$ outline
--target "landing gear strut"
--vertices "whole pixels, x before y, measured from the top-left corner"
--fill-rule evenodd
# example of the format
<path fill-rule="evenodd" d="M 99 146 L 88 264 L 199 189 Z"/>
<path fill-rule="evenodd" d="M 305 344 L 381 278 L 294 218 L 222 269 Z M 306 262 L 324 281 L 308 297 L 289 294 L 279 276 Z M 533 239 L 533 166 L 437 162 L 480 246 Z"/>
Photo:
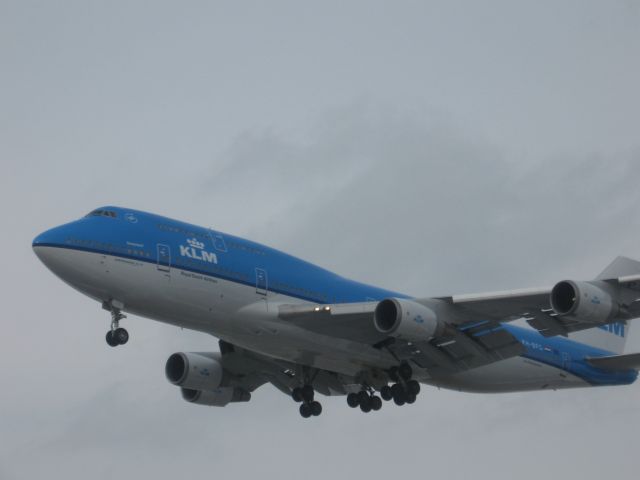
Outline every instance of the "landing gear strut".
<path fill-rule="evenodd" d="M 129 339 L 129 335 L 126 329 L 119 327 L 119 321 L 127 317 L 121 311 L 121 309 L 113 305 L 113 302 L 103 302 L 103 308 L 111 312 L 111 329 L 106 334 L 106 341 L 109 346 L 114 347 L 126 344 Z"/>

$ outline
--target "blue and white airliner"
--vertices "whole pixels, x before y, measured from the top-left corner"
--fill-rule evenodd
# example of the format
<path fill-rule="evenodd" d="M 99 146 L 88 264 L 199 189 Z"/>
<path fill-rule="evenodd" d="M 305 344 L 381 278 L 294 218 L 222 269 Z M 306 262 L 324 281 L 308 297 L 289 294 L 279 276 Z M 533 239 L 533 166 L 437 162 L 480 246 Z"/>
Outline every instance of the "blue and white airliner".
<path fill-rule="evenodd" d="M 99 302 L 112 318 L 105 340 L 110 347 L 126 344 L 130 334 L 121 326 L 126 312 L 212 335 L 219 339 L 217 351 L 176 353 L 169 357 L 164 370 L 169 381 L 180 388 L 183 398 L 191 403 L 214 406 L 247 401 L 256 388 L 268 382 L 299 403 L 299 412 L 305 418 L 318 415 L 323 411 L 316 394 L 345 395 L 349 406 L 367 412 L 379 410 L 385 400 L 400 405 L 415 403 L 422 384 L 470 392 L 503 392 L 562 389 L 575 387 L 628 385 L 636 380 L 640 366 L 640 354 L 622 354 L 632 318 L 640 316 L 640 262 L 620 256 L 592 281 L 563 280 L 552 287 L 444 297 L 416 298 L 353 281 L 269 247 L 211 229 L 128 208 L 106 207 L 96 209 L 84 217 L 37 235 L 32 244 L 37 257 L 58 277 L 72 287 Z"/>

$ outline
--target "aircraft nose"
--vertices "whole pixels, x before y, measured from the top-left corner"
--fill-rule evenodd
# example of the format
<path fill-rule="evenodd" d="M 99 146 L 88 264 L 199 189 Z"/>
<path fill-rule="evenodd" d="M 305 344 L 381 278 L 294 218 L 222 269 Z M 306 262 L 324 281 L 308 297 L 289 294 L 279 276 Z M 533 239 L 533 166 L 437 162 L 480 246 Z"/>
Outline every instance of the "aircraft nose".
<path fill-rule="evenodd" d="M 32 247 L 36 255 L 47 267 L 51 268 L 52 261 L 51 257 L 53 251 L 58 250 L 56 247 L 64 246 L 68 231 L 65 227 L 68 225 L 63 225 L 44 231 L 35 237 L 32 242 Z"/>
<path fill-rule="evenodd" d="M 33 248 L 44 246 L 56 246 L 60 244 L 64 243 L 64 236 L 62 232 L 62 227 L 56 227 L 45 231 L 41 233 L 35 237 L 32 243 Z"/>

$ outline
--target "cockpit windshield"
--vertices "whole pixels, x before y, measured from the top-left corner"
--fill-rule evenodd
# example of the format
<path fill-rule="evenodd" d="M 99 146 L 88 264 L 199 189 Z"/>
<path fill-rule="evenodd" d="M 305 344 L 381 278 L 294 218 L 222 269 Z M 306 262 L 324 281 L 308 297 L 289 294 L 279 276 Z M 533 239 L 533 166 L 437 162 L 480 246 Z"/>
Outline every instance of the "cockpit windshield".
<path fill-rule="evenodd" d="M 98 209 L 93 211 L 86 215 L 86 217 L 95 216 L 101 216 L 113 218 L 116 218 L 117 216 L 116 212 L 107 210 L 102 210 Z"/>

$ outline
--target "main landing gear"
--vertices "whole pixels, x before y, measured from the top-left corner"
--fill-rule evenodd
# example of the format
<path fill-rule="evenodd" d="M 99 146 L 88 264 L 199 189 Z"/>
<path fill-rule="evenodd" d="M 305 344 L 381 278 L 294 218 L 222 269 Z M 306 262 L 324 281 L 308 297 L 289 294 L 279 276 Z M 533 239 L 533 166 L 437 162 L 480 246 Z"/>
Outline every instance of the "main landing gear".
<path fill-rule="evenodd" d="M 114 347 L 126 344 L 129 339 L 129 335 L 126 329 L 119 327 L 119 321 L 127 317 L 123 314 L 119 308 L 115 307 L 112 302 L 103 302 L 103 308 L 110 311 L 112 320 L 111 321 L 111 329 L 106 334 L 106 341 L 109 346 Z"/>
<path fill-rule="evenodd" d="M 399 366 L 390 368 L 389 376 L 394 383 L 390 386 L 384 386 L 381 390 L 381 396 L 386 401 L 393 400 L 396 405 L 401 406 L 405 404 L 413 404 L 416 400 L 417 396 L 420 391 L 420 383 L 411 378 L 413 374 L 411 366 L 407 363 L 403 363 Z"/>
<path fill-rule="evenodd" d="M 307 384 L 302 387 L 297 387 L 292 390 L 291 397 L 297 402 L 301 402 L 299 410 L 302 417 L 304 418 L 308 418 L 312 416 L 319 416 L 322 411 L 322 406 L 319 402 L 314 400 L 314 390 L 312 386 Z"/>
<path fill-rule="evenodd" d="M 359 407 L 362 412 L 366 413 L 380 410 L 382 406 L 382 402 L 381 398 L 374 394 L 373 389 L 365 390 L 355 393 L 349 393 L 347 396 L 347 403 L 351 408 L 355 408 Z"/>
<path fill-rule="evenodd" d="M 385 385 L 380 390 L 380 397 L 376 396 L 374 390 L 370 387 L 365 387 L 365 389 L 356 393 L 349 393 L 347 396 L 347 403 L 352 408 L 360 407 L 361 411 L 366 412 L 381 410 L 382 400 L 387 401 L 393 400 L 396 405 L 413 404 L 416 400 L 417 396 L 420 391 L 420 384 L 416 380 L 412 379 L 413 372 L 411 366 L 407 363 L 403 363 L 397 367 L 392 367 L 389 372 L 389 376 L 394 383 L 391 385 Z"/>

